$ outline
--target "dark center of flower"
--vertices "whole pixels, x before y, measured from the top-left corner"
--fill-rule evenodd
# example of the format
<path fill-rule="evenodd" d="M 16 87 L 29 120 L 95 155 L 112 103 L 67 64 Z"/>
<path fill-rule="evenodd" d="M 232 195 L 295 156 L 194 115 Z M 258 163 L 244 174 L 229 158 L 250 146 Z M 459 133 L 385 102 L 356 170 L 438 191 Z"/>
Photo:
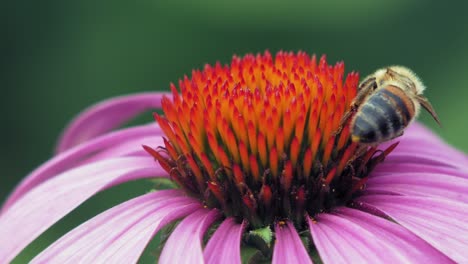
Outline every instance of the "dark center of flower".
<path fill-rule="evenodd" d="M 340 122 L 356 94 L 359 77 L 357 73 L 352 72 L 343 80 L 345 64 L 328 65 L 324 55 L 317 64 L 315 56 L 310 57 L 302 51 L 296 54 L 279 52 L 274 59 L 268 52 L 262 55 L 247 55 L 242 58 L 234 57 L 230 66 L 222 66 L 218 63 L 214 66 L 206 65 L 203 71 L 193 71 L 191 80 L 187 76 L 179 82 L 180 95 L 175 86 L 171 85 L 173 99 L 164 98 L 162 103 L 165 116 L 154 115 L 166 136 L 165 145 L 155 150 L 145 147 L 147 151 L 155 157 L 175 182 L 189 194 L 202 200 L 207 207 L 218 208 L 227 216 L 233 216 L 241 220 L 247 220 L 253 228 L 263 227 L 280 220 L 288 219 L 301 229 L 307 215 L 311 216 L 347 203 L 365 184 L 369 172 L 391 149 L 381 152 L 372 147 L 362 146 L 351 141 L 348 124 L 344 126 L 340 133 L 335 133 L 340 126 Z"/>

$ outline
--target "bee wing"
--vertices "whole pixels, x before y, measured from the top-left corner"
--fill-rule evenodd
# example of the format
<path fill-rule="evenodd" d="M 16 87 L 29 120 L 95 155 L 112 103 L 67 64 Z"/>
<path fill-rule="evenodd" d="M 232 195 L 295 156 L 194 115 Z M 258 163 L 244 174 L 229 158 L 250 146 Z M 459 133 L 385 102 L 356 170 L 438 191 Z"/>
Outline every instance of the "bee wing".
<path fill-rule="evenodd" d="M 420 96 L 416 96 L 416 98 L 417 100 L 426 111 L 429 112 L 436 122 L 441 126 L 440 120 L 439 119 L 433 107 L 428 100 L 428 99 L 423 96 L 419 95 Z"/>

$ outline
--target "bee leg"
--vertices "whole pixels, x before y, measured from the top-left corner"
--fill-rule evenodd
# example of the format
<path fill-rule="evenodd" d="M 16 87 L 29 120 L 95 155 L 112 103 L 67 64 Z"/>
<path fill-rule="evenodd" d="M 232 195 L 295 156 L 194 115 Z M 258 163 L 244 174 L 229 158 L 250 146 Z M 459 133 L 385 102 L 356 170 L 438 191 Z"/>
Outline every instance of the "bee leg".
<path fill-rule="evenodd" d="M 335 135 L 335 136 L 339 134 L 340 134 L 345 126 L 346 123 L 352 115 L 353 114 L 356 112 L 357 108 L 357 106 L 352 105 L 350 110 L 349 111 L 345 113 L 340 122 L 340 124 L 336 131 L 332 134 Z"/>
<path fill-rule="evenodd" d="M 365 154 L 368 150 L 368 146 L 366 145 L 365 145 L 358 147 L 358 148 L 355 153 L 349 161 L 348 163 L 352 163 L 353 162 L 358 158 Z"/>
<path fill-rule="evenodd" d="M 417 100 L 426 111 L 429 112 L 436 122 L 441 126 L 440 120 L 439 119 L 433 107 L 428 100 L 428 99 L 421 95 L 418 95 L 416 98 Z"/>
<path fill-rule="evenodd" d="M 360 105 L 367 97 L 367 96 L 377 88 L 377 83 L 375 78 L 373 77 L 374 78 L 370 78 L 362 83 L 358 88 L 358 92 L 351 105 L 356 107 Z"/>

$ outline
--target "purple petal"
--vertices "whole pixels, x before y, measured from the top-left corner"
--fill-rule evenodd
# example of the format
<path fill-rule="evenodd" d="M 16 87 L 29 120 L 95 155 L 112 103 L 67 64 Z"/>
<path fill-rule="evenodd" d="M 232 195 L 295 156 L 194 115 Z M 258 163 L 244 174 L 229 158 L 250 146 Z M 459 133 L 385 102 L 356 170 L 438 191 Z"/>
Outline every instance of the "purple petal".
<path fill-rule="evenodd" d="M 400 140 L 400 144 L 397 149 L 396 153 L 401 152 L 420 152 L 424 153 L 428 155 L 432 155 L 439 156 L 443 158 L 449 158 L 453 160 L 466 163 L 468 160 L 465 154 L 448 145 L 444 142 L 440 142 L 430 141 L 423 139 L 415 137 L 416 138 L 404 138 Z"/>
<path fill-rule="evenodd" d="M 391 153 L 385 158 L 385 163 L 392 164 L 395 166 L 402 164 L 413 164 L 434 165 L 451 168 L 458 169 L 464 172 L 468 172 L 468 166 L 466 161 L 462 161 L 455 159 L 453 159 L 449 156 L 445 157 L 439 156 L 435 153 L 426 153 L 423 151 L 410 150 L 401 148 L 398 152 Z"/>
<path fill-rule="evenodd" d="M 272 264 L 291 263 L 313 263 L 309 256 L 294 226 L 291 222 L 287 222 L 287 224 L 282 226 L 276 223 L 275 230 L 276 239 L 275 243 Z"/>
<path fill-rule="evenodd" d="M 357 202 L 363 203 L 372 206 L 388 215 L 401 225 L 412 232 L 455 261 L 459 263 L 468 263 L 468 255 L 466 251 L 468 248 L 468 227 L 467 223 L 468 215 L 468 204 L 440 198 L 430 197 L 416 197 L 388 195 L 366 195 L 357 199 Z"/>
<path fill-rule="evenodd" d="M 186 197 L 179 190 L 169 190 L 150 193 L 133 199 L 108 210 L 82 224 L 67 234 L 50 246 L 31 262 L 36 263 L 76 263 L 80 262 L 85 263 L 136 263 L 145 247 L 153 236 L 165 225 L 177 219 L 187 215 L 203 207 L 198 200 Z"/>
<path fill-rule="evenodd" d="M 398 164 L 398 166 L 387 162 L 383 162 L 374 169 L 370 175 L 370 178 L 382 176 L 386 176 L 401 173 L 406 173 L 410 172 L 415 173 L 436 173 L 448 175 L 456 177 L 468 178 L 468 173 L 463 171 L 463 170 L 440 166 L 432 164 L 405 163 Z"/>
<path fill-rule="evenodd" d="M 386 175 L 371 177 L 368 181 L 366 191 L 369 191 L 373 193 L 391 193 L 404 195 L 417 196 L 438 197 L 451 199 L 455 201 L 463 201 L 468 203 L 468 178 L 463 178 L 444 174 L 432 173 L 422 173 L 408 172 L 406 173 L 389 173 Z"/>
<path fill-rule="evenodd" d="M 422 140 L 414 140 L 409 140 L 402 142 L 402 150 L 406 152 L 406 148 L 416 152 L 418 151 L 428 154 L 435 155 L 439 155 L 440 157 L 453 159 L 453 160 L 466 163 L 468 160 L 467 155 L 457 150 L 451 146 L 443 142 L 439 144 L 434 144 L 434 142 L 430 142 L 426 141 L 421 143 Z"/>
<path fill-rule="evenodd" d="M 23 195 L 37 185 L 50 178 L 64 171 L 72 168 L 84 162 L 89 161 L 89 157 L 93 155 L 98 155 L 94 159 L 109 157 L 110 156 L 105 156 L 105 150 L 126 142 L 135 140 L 133 139 L 153 135 L 157 136 L 157 135 L 161 134 L 161 130 L 157 124 L 153 124 L 126 129 L 108 134 L 92 140 L 69 150 L 53 158 L 42 165 L 25 178 L 20 183 L 9 197 L 3 206 L 2 212 L 8 208 Z M 134 147 L 141 148 L 141 144 L 149 144 L 148 142 L 144 141 Z M 161 137 L 158 143 L 162 145 L 162 139 Z M 159 144 L 152 141 L 153 144 Z M 113 153 L 117 155 L 119 153 Z"/>
<path fill-rule="evenodd" d="M 166 243 L 159 259 L 159 263 L 163 264 L 166 263 L 203 263 L 202 242 L 204 234 L 208 228 L 216 219 L 220 217 L 220 213 L 215 209 L 211 210 L 205 209 L 200 209 L 187 217 L 182 221 L 172 233 Z"/>
<path fill-rule="evenodd" d="M 245 225 L 244 223 L 238 225 L 233 218 L 228 218 L 220 225 L 214 234 L 209 241 L 204 251 L 204 258 L 206 263 L 220 263 L 231 264 L 241 263 L 241 254 L 240 250 L 241 238 Z"/>
<path fill-rule="evenodd" d="M 397 163 L 408 163 L 431 164 L 435 164 L 457 168 L 462 168 L 468 171 L 468 156 L 448 145 L 436 135 L 422 125 L 417 123 L 415 123 L 406 129 L 404 135 L 391 141 L 384 143 L 379 146 L 379 149 L 383 149 L 396 142 L 400 142 L 399 146 L 387 157 L 386 162 Z"/>
<path fill-rule="evenodd" d="M 452 263 L 448 258 L 425 242 L 401 226 L 379 217 L 353 209 L 345 208 L 339 208 L 334 214 L 321 214 L 317 216 L 316 222 L 312 222 L 309 218 L 309 225 L 312 237 L 320 256 L 324 263 L 434 263 Z"/>
<path fill-rule="evenodd" d="M 436 144 L 442 145 L 446 145 L 442 139 L 425 126 L 422 124 L 418 122 L 413 122 L 409 127 L 405 129 L 403 136 L 397 138 L 392 141 L 411 140 L 422 140 L 428 142 L 432 142 Z M 386 142 L 388 143 L 383 143 L 389 145 L 394 144 L 390 142 Z"/>
<path fill-rule="evenodd" d="M 49 227 L 97 192 L 123 182 L 137 179 L 155 177 L 159 175 L 165 175 L 164 171 L 156 165 L 153 159 L 149 157 L 127 157 L 106 160 L 73 169 L 55 177 L 43 183 L 26 193 L 9 208 L 0 215 L 0 237 L 9 239 L 0 239 L 0 262 L 7 262 L 13 258 L 26 246 Z"/>
<path fill-rule="evenodd" d="M 58 143 L 56 152 L 59 153 L 88 140 L 105 133 L 115 128 L 120 126 L 139 114 L 150 109 L 159 109 L 161 106 L 161 98 L 165 95 L 170 95 L 166 93 L 153 92 L 155 93 L 145 93 L 123 96 L 110 99 L 97 104 L 89 108 L 77 116 L 64 131 Z"/>
<path fill-rule="evenodd" d="M 404 136 L 409 137 L 414 136 L 420 138 L 424 138 L 430 140 L 436 140 L 440 142 L 443 142 L 443 140 L 431 130 L 424 125 L 424 124 L 418 122 L 414 122 L 404 131 Z"/>

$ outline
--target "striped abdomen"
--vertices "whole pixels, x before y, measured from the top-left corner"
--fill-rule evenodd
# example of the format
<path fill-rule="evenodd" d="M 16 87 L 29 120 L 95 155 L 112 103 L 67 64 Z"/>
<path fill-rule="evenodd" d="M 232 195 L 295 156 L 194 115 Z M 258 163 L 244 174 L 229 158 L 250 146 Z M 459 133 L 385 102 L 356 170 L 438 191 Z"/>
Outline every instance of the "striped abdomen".
<path fill-rule="evenodd" d="M 351 134 L 354 141 L 365 143 L 377 143 L 388 140 L 400 135 L 409 123 L 411 122 L 415 115 L 415 106 L 411 99 L 406 95 L 404 91 L 397 87 L 389 85 L 383 88 L 378 89 L 367 98 L 362 105 L 360 105 L 351 123 Z"/>

